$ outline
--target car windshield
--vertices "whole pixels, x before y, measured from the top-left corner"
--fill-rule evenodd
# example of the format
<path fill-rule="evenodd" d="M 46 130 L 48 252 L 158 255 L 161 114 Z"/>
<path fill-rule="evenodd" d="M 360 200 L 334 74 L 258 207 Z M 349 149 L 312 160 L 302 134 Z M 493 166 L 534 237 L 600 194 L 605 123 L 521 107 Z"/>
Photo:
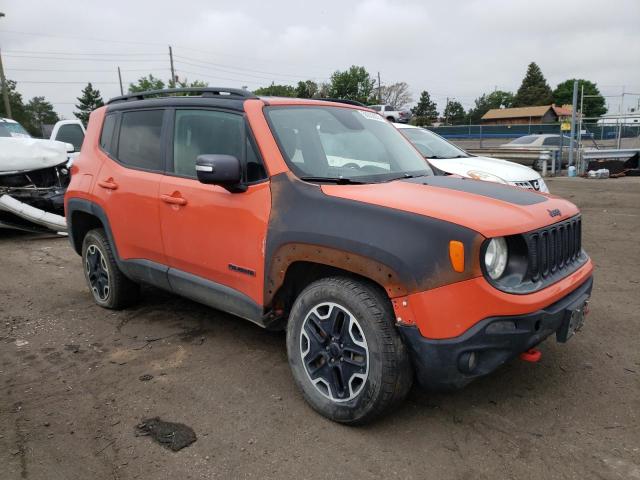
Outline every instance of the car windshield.
<path fill-rule="evenodd" d="M 447 141 L 438 135 L 423 128 L 401 128 L 400 130 L 426 158 L 441 159 L 459 158 L 470 157 L 467 153 Z"/>
<path fill-rule="evenodd" d="M 510 142 L 509 143 L 509 144 L 518 145 L 530 144 L 535 142 L 538 137 L 532 135 L 530 136 L 524 136 L 516 139 Z"/>
<path fill-rule="evenodd" d="M 4 121 L 0 123 L 0 125 L 10 134 L 7 136 L 18 137 L 30 137 L 31 135 L 26 131 L 22 125 L 16 122 L 10 122 Z M 1 135 L 4 136 L 6 135 Z"/>
<path fill-rule="evenodd" d="M 412 176 L 433 175 L 432 171 L 428 164 L 403 136 L 388 122 L 378 115 L 368 111 L 339 107 L 311 106 L 287 106 L 265 108 L 274 134 L 287 163 L 294 173 L 301 178 L 319 181 L 352 181 L 360 183 L 372 183 Z"/>

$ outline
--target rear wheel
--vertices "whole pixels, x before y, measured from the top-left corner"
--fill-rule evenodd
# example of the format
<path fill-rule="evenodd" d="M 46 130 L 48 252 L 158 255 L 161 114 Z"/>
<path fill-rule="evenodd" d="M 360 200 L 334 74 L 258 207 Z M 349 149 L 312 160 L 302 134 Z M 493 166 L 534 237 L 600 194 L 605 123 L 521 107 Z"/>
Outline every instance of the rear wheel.
<path fill-rule="evenodd" d="M 121 272 L 116 263 L 114 254 L 103 229 L 95 229 L 88 232 L 83 240 L 82 255 L 85 278 L 93 296 L 95 302 L 102 307 L 112 309 L 122 309 L 133 303 L 139 297 L 139 285 L 129 279 Z"/>
<path fill-rule="evenodd" d="M 289 360 L 293 375 L 305 398 L 314 409 L 329 419 L 344 423 L 363 423 L 380 415 L 406 396 L 411 386 L 413 375 L 407 352 L 393 324 L 393 311 L 385 294 L 375 285 L 345 277 L 331 277 L 314 282 L 301 293 L 293 305 L 287 329 L 287 345 Z"/>

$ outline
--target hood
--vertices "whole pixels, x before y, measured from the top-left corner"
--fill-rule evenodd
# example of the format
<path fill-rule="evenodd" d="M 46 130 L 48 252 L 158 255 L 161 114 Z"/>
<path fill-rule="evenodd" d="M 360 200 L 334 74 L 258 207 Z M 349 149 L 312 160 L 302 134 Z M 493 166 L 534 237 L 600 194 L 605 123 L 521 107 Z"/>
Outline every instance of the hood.
<path fill-rule="evenodd" d="M 500 184 L 469 179 L 443 176 L 430 176 L 378 184 L 354 185 L 322 185 L 322 191 L 327 195 L 380 206 L 422 215 L 446 221 L 472 229 L 486 237 L 501 236 L 531 231 L 567 219 L 579 213 L 578 208 L 570 202 L 558 197 Z"/>
<path fill-rule="evenodd" d="M 539 179 L 540 175 L 532 169 L 523 165 L 505 160 L 495 158 L 475 156 L 464 158 L 438 159 L 426 159 L 433 165 L 440 170 L 452 174 L 456 174 L 465 177 L 469 177 L 468 172 L 472 170 L 485 172 L 499 177 L 508 182 L 529 181 Z"/>
<path fill-rule="evenodd" d="M 56 141 L 30 138 L 16 138 L 2 137 L 0 140 L 0 174 L 13 173 L 23 171 L 35 170 L 52 167 L 58 165 L 67 161 L 67 148 L 65 143 Z"/>

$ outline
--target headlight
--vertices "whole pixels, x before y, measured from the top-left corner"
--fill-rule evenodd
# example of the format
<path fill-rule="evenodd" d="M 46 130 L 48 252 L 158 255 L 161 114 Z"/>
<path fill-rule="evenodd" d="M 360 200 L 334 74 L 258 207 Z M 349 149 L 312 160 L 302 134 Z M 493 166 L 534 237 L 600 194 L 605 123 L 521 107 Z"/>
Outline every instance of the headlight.
<path fill-rule="evenodd" d="M 487 172 L 471 170 L 467 172 L 468 176 L 473 179 L 486 181 L 498 183 L 507 184 L 505 180 L 497 176 Z"/>
<path fill-rule="evenodd" d="M 492 239 L 487 246 L 484 257 L 484 262 L 487 273 L 491 279 L 496 280 L 501 277 L 504 272 L 507 265 L 508 257 L 508 250 L 507 243 L 504 237 L 498 237 Z"/>

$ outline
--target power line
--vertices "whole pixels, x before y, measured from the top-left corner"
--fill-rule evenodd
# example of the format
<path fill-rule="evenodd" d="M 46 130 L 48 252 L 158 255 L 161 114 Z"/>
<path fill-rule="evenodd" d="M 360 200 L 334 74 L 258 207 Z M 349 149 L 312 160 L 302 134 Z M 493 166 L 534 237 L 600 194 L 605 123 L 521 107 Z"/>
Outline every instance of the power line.
<path fill-rule="evenodd" d="M 37 68 L 33 69 L 27 68 L 11 68 L 10 70 L 14 72 L 55 72 L 78 73 L 112 73 L 115 71 L 112 69 L 90 70 L 81 70 L 59 69 L 41 69 Z M 141 69 L 122 69 L 121 72 L 145 72 L 149 70 L 165 70 L 167 66 L 159 66 L 157 67 L 152 67 Z"/>
<path fill-rule="evenodd" d="M 107 59 L 103 58 L 90 58 L 82 57 L 78 58 L 62 57 L 36 56 L 38 55 L 21 55 L 10 54 L 6 55 L 6 57 L 14 58 L 18 59 L 22 58 L 27 59 L 55 60 L 74 61 L 108 62 L 133 62 L 140 63 L 157 62 L 159 59 L 152 59 L 148 60 L 140 59 L 121 59 L 116 57 Z"/>
<path fill-rule="evenodd" d="M 78 56 L 163 56 L 166 54 L 154 52 L 144 53 L 133 53 L 125 52 L 121 53 L 93 52 L 78 52 L 58 51 L 54 52 L 48 51 L 19 50 L 6 50 L 7 53 L 47 55 L 62 55 L 69 56 L 67 55 Z"/>
<path fill-rule="evenodd" d="M 280 78 L 289 77 L 298 79 L 307 78 L 315 78 L 321 80 L 328 80 L 328 78 L 323 78 L 316 75 L 310 75 L 274 72 L 270 72 L 263 70 L 256 70 L 251 68 L 239 67 L 217 63 L 209 62 L 202 60 L 198 60 L 180 55 L 173 55 L 177 59 L 181 59 L 180 61 L 185 64 L 193 67 L 208 68 L 214 68 L 221 70 L 229 69 L 242 71 L 242 73 L 248 76 L 257 76 L 243 73 L 246 72 L 260 73 L 271 76 L 267 78 L 277 77 Z M 237 73 L 233 71 L 228 71 L 228 73 Z M 201 65 L 199 65 L 189 62 L 195 62 Z M 210 65 L 212 67 L 206 67 Z"/>
<path fill-rule="evenodd" d="M 85 85 L 89 83 L 96 84 L 117 84 L 120 82 L 100 81 L 37 81 L 13 80 L 17 83 L 22 84 L 76 84 Z"/>

